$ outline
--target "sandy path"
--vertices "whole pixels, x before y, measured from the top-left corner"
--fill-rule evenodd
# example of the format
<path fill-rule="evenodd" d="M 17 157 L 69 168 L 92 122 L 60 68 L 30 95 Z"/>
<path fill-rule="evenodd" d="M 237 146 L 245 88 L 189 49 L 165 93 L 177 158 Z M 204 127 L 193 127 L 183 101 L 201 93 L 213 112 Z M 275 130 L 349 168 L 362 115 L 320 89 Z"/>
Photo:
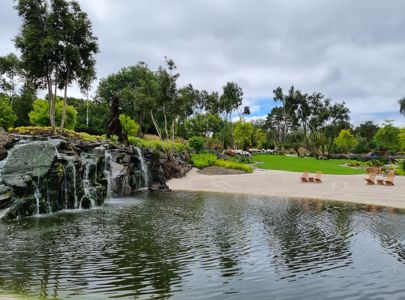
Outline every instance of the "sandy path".
<path fill-rule="evenodd" d="M 252 174 L 230 175 L 205 175 L 197 173 L 197 171 L 194 167 L 184 178 L 169 180 L 168 185 L 172 190 L 185 191 L 197 191 L 220 192 L 240 194 L 249 194 L 275 196 L 301 198 L 309 198 L 331 200 L 344 201 L 387 206 L 399 208 L 405 208 L 405 177 L 394 177 L 395 186 L 366 185 L 363 179 L 367 175 L 322 175 L 323 183 L 319 184 L 311 183 L 300 183 L 301 173 L 256 169 Z"/>

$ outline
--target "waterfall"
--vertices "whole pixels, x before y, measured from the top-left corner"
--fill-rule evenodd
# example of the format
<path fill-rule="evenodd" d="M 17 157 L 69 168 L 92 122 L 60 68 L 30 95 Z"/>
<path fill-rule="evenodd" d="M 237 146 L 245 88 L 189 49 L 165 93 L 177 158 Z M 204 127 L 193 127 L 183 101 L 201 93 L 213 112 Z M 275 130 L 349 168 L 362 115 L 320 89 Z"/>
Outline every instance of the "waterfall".
<path fill-rule="evenodd" d="M 111 189 L 112 179 L 112 173 L 111 166 L 112 156 L 110 152 L 111 151 L 105 150 L 104 170 L 103 172 L 106 177 L 107 181 L 107 198 L 108 200 L 111 196 L 111 192 L 112 188 Z"/>
<path fill-rule="evenodd" d="M 34 182 L 35 192 L 34 190 L 34 195 L 36 202 L 36 211 L 35 215 L 38 216 L 40 215 L 40 202 L 41 194 L 39 190 L 39 188 L 40 182 L 38 177 L 38 182 L 36 185 Z"/>
<path fill-rule="evenodd" d="M 141 149 L 138 147 L 135 148 L 138 154 L 138 157 L 140 161 L 141 165 L 142 174 L 144 182 L 144 187 L 147 188 L 149 187 L 149 173 L 147 165 L 144 160 Z"/>
<path fill-rule="evenodd" d="M 84 177 L 82 181 L 83 182 L 83 186 L 84 196 L 81 198 L 79 208 L 82 209 L 82 201 L 84 197 L 86 197 L 90 200 L 91 204 L 91 207 L 95 207 L 95 203 L 93 198 L 92 191 L 93 188 L 91 184 L 90 175 L 90 166 L 94 165 L 94 163 L 92 160 L 82 156 L 82 162 L 85 166 Z"/>
<path fill-rule="evenodd" d="M 76 169 L 73 161 L 72 160 L 68 160 L 68 162 L 66 170 L 71 169 L 72 169 L 72 178 L 74 198 L 74 208 L 79 208 L 78 197 L 77 198 L 76 181 Z"/>

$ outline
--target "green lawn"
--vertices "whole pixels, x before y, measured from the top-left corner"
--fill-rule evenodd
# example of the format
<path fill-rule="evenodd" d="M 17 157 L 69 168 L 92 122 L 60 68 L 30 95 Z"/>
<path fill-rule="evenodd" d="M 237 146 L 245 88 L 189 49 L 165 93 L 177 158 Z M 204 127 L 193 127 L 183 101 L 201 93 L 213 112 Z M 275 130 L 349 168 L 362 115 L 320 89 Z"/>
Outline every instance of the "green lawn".
<path fill-rule="evenodd" d="M 256 154 L 258 155 L 253 155 L 253 160 L 258 163 L 254 165 L 258 168 L 276 170 L 283 170 L 287 171 L 300 172 L 307 171 L 313 173 L 319 170 L 320 171 L 325 174 L 347 175 L 360 174 L 365 174 L 364 170 L 360 169 L 341 166 L 347 162 L 346 160 L 331 159 L 329 160 L 318 160 L 314 158 L 302 158 L 280 155 Z"/>

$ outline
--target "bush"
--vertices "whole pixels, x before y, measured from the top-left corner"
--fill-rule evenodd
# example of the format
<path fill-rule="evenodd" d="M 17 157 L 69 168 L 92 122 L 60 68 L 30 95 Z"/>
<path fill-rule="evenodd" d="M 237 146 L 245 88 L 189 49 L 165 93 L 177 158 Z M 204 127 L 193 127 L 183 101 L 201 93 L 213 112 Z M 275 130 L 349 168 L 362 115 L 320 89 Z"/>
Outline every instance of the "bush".
<path fill-rule="evenodd" d="M 169 141 L 151 140 L 145 140 L 141 138 L 137 137 L 130 136 L 128 139 L 130 144 L 136 147 L 145 148 L 147 148 L 155 150 L 165 151 L 169 149 L 173 146 L 174 148 L 174 152 L 178 153 L 181 152 L 188 150 L 188 146 L 181 143 L 174 143 L 174 145 L 170 142 Z"/>
<path fill-rule="evenodd" d="M 229 161 L 223 160 L 217 160 L 216 162 L 216 166 L 225 168 L 230 169 L 235 169 L 244 171 L 248 173 L 252 173 L 253 172 L 253 168 L 249 165 L 246 164 Z"/>
<path fill-rule="evenodd" d="M 204 139 L 201 137 L 193 136 L 188 140 L 188 144 L 192 150 L 193 149 L 195 152 L 199 153 L 204 147 Z"/>
<path fill-rule="evenodd" d="M 140 128 L 140 125 L 133 120 L 128 116 L 127 116 L 124 114 L 120 114 L 119 117 L 123 130 L 128 136 L 135 136 L 137 135 Z"/>
<path fill-rule="evenodd" d="M 253 168 L 249 165 L 236 162 L 223 160 L 219 160 L 216 156 L 216 155 L 208 153 L 204 153 L 202 154 L 196 154 L 192 155 L 191 160 L 193 164 L 195 167 L 200 169 L 211 166 L 216 166 L 229 169 L 235 169 L 244 171 L 248 173 L 249 173 L 253 172 Z"/>
<path fill-rule="evenodd" d="M 405 171 L 405 158 L 402 162 L 402 170 Z"/>
<path fill-rule="evenodd" d="M 7 100 L 0 100 L 0 127 L 2 127 L 7 130 L 8 128 L 13 127 L 14 127 L 14 124 L 17 119 L 17 117 L 12 108 L 9 104 Z"/>
<path fill-rule="evenodd" d="M 205 153 L 201 154 L 196 154 L 192 155 L 191 160 L 192 164 L 197 168 L 201 169 L 206 167 L 215 165 L 215 164 L 218 159 L 216 156 L 216 155 L 208 153 Z"/>
<path fill-rule="evenodd" d="M 36 99 L 33 104 L 33 110 L 29 114 L 30 124 L 37 126 L 49 126 L 50 124 L 49 115 L 48 111 L 49 107 L 48 101 L 41 99 Z M 77 113 L 76 109 L 72 106 L 68 104 L 66 112 L 65 128 L 70 129 L 74 129 L 77 121 Z M 64 105 L 63 101 L 57 101 L 56 105 L 55 120 L 57 127 L 60 122 L 62 117 L 63 105 Z"/>
<path fill-rule="evenodd" d="M 52 127 L 29 126 L 26 126 L 22 127 L 17 127 L 11 131 L 14 133 L 24 135 L 53 135 L 52 131 Z M 92 142 L 102 141 L 104 139 L 102 136 L 92 135 L 89 134 L 84 132 L 75 132 L 74 130 L 66 129 L 65 130 L 64 134 L 62 135 L 74 138 L 80 140 Z M 59 128 L 56 128 L 56 133 L 58 134 L 62 134 Z"/>

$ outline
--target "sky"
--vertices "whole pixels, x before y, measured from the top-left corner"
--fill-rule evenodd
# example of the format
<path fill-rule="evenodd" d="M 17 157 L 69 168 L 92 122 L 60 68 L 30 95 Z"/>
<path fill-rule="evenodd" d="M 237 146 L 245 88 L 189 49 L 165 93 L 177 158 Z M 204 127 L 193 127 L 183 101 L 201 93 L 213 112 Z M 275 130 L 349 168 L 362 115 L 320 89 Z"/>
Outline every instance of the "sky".
<path fill-rule="evenodd" d="M 174 59 L 181 75 L 179 85 L 192 84 L 195 88 L 219 92 L 227 81 L 237 82 L 244 91 L 244 105 L 251 106 L 252 118 L 264 118 L 274 105 L 273 90 L 280 85 L 286 92 L 293 85 L 304 93 L 320 92 L 336 102 L 345 102 L 351 111 L 352 123 L 357 124 L 370 119 L 381 124 L 386 119 L 393 120 L 396 125 L 405 127 L 405 117 L 399 114 L 398 99 L 405 97 L 405 1 L 397 0 L 223 0 L 79 0 L 82 9 L 88 13 L 93 25 L 94 34 L 98 37 L 101 52 L 97 56 L 97 78 L 102 78 L 123 68 L 144 60 L 153 70 L 163 63 L 165 56 Z M 20 21 L 13 7 L 14 0 L 0 0 L 0 56 L 15 51 L 13 39 L 19 31 Z M 69 91 L 71 96 L 84 97 L 74 85 Z"/>

